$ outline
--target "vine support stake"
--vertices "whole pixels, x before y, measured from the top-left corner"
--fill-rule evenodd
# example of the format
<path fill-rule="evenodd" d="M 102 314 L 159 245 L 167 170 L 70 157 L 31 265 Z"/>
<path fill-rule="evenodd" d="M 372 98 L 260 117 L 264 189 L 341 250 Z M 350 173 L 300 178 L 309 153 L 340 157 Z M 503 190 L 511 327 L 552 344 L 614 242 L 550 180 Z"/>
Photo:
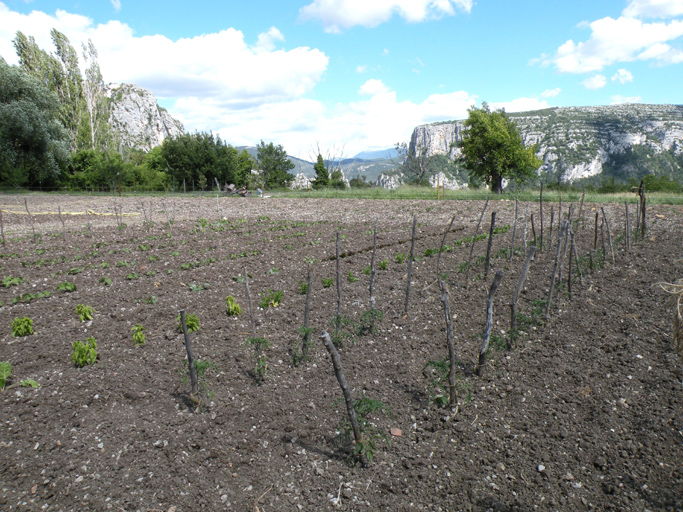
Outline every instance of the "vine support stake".
<path fill-rule="evenodd" d="M 62 216 L 61 211 L 61 206 L 58 205 L 58 213 L 59 219 L 62 224 L 63 228 L 63 240 L 66 241 L 67 237 L 66 229 L 65 228 L 65 222 Z"/>
<path fill-rule="evenodd" d="M 33 219 L 29 211 L 27 203 L 27 199 L 25 197 L 25 206 L 30 223 L 32 228 L 34 244 L 37 240 L 37 237 L 34 225 Z"/>
<path fill-rule="evenodd" d="M 417 216 L 415 213 L 413 217 L 412 229 L 412 233 L 410 254 L 408 262 L 407 280 L 406 293 L 404 307 L 404 314 L 407 315 L 409 303 L 409 299 L 411 284 L 412 265 L 413 261 L 414 253 L 415 238 L 416 234 Z"/>
<path fill-rule="evenodd" d="M 582 272 L 580 265 L 576 247 L 575 242 L 574 234 L 572 231 L 571 236 L 571 248 L 575 261 L 575 263 L 579 277 L 579 281 L 580 285 L 583 285 Z"/>
<path fill-rule="evenodd" d="M 371 264 L 370 283 L 369 287 L 370 301 L 370 308 L 374 309 L 375 304 L 375 300 L 373 292 L 374 281 L 376 272 L 375 265 L 374 267 L 376 249 L 377 239 L 377 235 L 378 219 L 376 219 L 373 236 L 373 247 L 371 259 Z"/>
<path fill-rule="evenodd" d="M 510 248 L 510 252 L 509 256 L 508 261 L 511 262 L 514 251 L 514 243 L 516 234 L 518 218 L 518 198 L 516 195 L 515 200 L 515 216 L 513 230 L 512 238 Z"/>
<path fill-rule="evenodd" d="M 561 223 L 559 230 L 558 237 L 558 241 L 557 246 L 556 255 L 551 278 L 549 294 L 546 306 L 545 317 L 546 321 L 548 319 L 552 300 L 553 291 L 557 274 L 561 251 L 562 245 L 562 239 L 567 229 L 567 225 L 566 221 Z"/>
<path fill-rule="evenodd" d="M 350 390 L 344 375 L 339 354 L 332 342 L 329 333 L 324 329 L 320 336 L 331 358 L 336 377 L 344 396 L 347 412 L 352 428 L 357 449 L 363 442 L 362 435 L 355 411 L 354 404 Z M 367 466 L 368 463 L 365 454 L 359 451 L 360 457 L 360 461 L 363 466 Z"/>
<path fill-rule="evenodd" d="M 198 392 L 198 388 L 197 379 L 192 351 L 190 338 L 187 326 L 185 309 L 180 310 L 181 323 L 185 341 L 186 352 L 187 350 L 188 365 L 191 382 L 191 397 L 195 397 Z"/>
<path fill-rule="evenodd" d="M 531 222 L 532 233 L 533 239 L 533 245 L 536 246 L 537 244 L 537 237 L 535 227 L 534 218 L 534 214 L 532 213 L 530 218 Z"/>
<path fill-rule="evenodd" d="M 608 220 L 605 213 L 604 207 L 601 207 L 602 214 L 605 224 L 607 231 L 608 241 L 613 264 L 615 264 L 615 257 L 612 243 L 611 234 L 611 233 Z"/>
<path fill-rule="evenodd" d="M 543 189 L 543 185 L 541 182 L 540 187 L 539 207 L 540 225 L 540 246 L 541 252 L 543 249 L 543 203 L 542 199 Z"/>
<path fill-rule="evenodd" d="M 310 302 L 312 286 L 312 267 L 309 263 L 307 267 L 307 285 L 305 305 L 304 316 L 304 334 L 302 344 L 302 359 L 307 361 L 308 355 L 308 350 L 310 342 L 309 322 Z"/>
<path fill-rule="evenodd" d="M 630 234 L 629 215 L 629 211 L 628 202 L 626 201 L 624 202 L 625 206 L 625 231 L 626 247 L 626 251 L 630 253 Z"/>
<path fill-rule="evenodd" d="M 477 236 L 489 201 L 489 197 L 487 197 L 485 204 L 478 222 L 477 227 L 473 236 L 472 242 L 469 255 L 465 278 L 466 284 L 465 288 L 468 289 L 469 283 L 469 271 L 470 267 Z"/>
<path fill-rule="evenodd" d="M 489 238 L 487 246 L 487 250 L 485 263 L 484 278 L 486 278 L 488 274 L 489 269 L 491 252 L 493 240 L 494 230 L 495 226 L 496 212 L 494 211 L 491 215 L 491 220 L 489 234 Z"/>
<path fill-rule="evenodd" d="M 5 244 L 6 240 L 5 241 L 4 228 L 4 223 L 2 214 L 2 210 L 0 208 L 0 233 L 2 237 L 2 241 L 3 245 Z"/>
<path fill-rule="evenodd" d="M 530 266 L 534 259 L 536 250 L 536 246 L 532 246 L 528 249 L 525 262 L 524 262 L 522 270 L 520 274 L 518 282 L 513 294 L 511 303 L 510 304 L 511 312 L 510 331 L 514 331 L 516 328 L 516 312 L 518 299 L 527 276 Z"/>
<path fill-rule="evenodd" d="M 455 355 L 453 337 L 452 321 L 449 304 L 449 295 L 447 285 L 439 276 L 438 278 L 441 290 L 441 300 L 445 317 L 447 338 L 447 342 L 449 357 L 449 372 L 448 376 L 449 386 L 449 404 L 452 411 L 457 407 L 457 394 L 455 380 Z"/>
<path fill-rule="evenodd" d="M 549 241 L 548 245 L 551 249 L 553 245 L 553 239 L 552 234 L 553 230 L 554 218 L 554 207 L 555 206 L 551 205 L 551 215 L 550 224 L 549 237 Z"/>
<path fill-rule="evenodd" d="M 256 324 L 253 309 L 252 297 L 250 292 L 249 283 L 249 278 L 246 267 L 244 268 L 245 285 L 248 299 L 250 317 L 252 326 L 252 331 L 254 336 L 256 336 Z"/>
<path fill-rule="evenodd" d="M 487 295 L 486 308 L 487 318 L 483 342 L 480 350 L 477 367 L 477 375 L 480 376 L 482 375 L 488 349 L 491 332 L 493 324 L 492 322 L 493 312 L 493 299 L 502 279 L 503 275 L 503 271 L 498 271 L 495 275 L 488 296 Z"/>

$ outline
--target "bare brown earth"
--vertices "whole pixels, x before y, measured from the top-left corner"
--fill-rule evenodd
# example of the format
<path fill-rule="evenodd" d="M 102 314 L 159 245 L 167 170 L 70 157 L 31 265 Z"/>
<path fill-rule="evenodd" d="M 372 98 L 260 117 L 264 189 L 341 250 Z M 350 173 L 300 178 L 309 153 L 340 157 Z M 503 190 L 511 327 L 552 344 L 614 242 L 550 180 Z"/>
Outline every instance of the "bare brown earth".
<path fill-rule="evenodd" d="M 0 393 L 0 509 L 4 511 L 299 511 L 380 511 L 683 510 L 683 393 L 681 363 L 671 351 L 671 314 L 665 310 L 666 296 L 653 284 L 682 277 L 683 207 L 650 206 L 648 236 L 625 253 L 623 204 L 606 206 L 616 257 L 590 272 L 586 256 L 593 245 L 594 205 L 584 205 L 585 224 L 575 229 L 583 270 L 582 284 L 573 274 L 571 301 L 564 282 L 547 323 L 535 311 L 547 297 L 557 237 L 557 203 L 552 248 L 549 244 L 550 205 L 544 213 L 546 246 L 533 263 L 518 309 L 527 320 L 509 350 L 509 303 L 524 259 L 520 249 L 509 264 L 502 250 L 511 246 L 514 201 L 492 201 L 488 210 L 497 212 L 496 226 L 511 228 L 493 238 L 493 269 L 485 279 L 481 262 L 471 271 L 469 288 L 458 268 L 469 256 L 469 244 L 456 242 L 472 235 L 484 202 L 391 201 L 229 198 L 213 199 L 169 197 L 143 200 L 154 225 L 143 225 L 143 215 L 122 217 L 126 229 L 118 230 L 114 212 L 114 198 L 31 197 L 27 200 L 40 239 L 35 243 L 25 214 L 23 197 L 0 196 L 6 243 L 1 249 L 0 277 L 22 277 L 22 284 L 0 289 L 0 361 L 12 362 L 10 385 L 29 378 L 41 383 L 38 389 L 15 387 Z M 335 233 L 341 234 L 344 315 L 357 322 L 369 306 L 367 267 L 375 218 L 379 219 L 377 262 L 387 260 L 386 270 L 376 270 L 376 307 L 384 313 L 377 332 L 347 341 L 339 353 L 355 399 L 362 393 L 389 406 L 391 414 L 375 414 L 369 418 L 390 443 L 378 438 L 374 460 L 367 468 L 353 463 L 351 444 L 338 436 L 345 409 L 329 358 L 316 334 L 309 361 L 293 367 L 289 348 L 299 346 L 305 299 L 299 292 L 309 261 L 314 269 L 311 325 L 317 333 L 328 327 L 336 309 L 336 285 L 324 289 L 322 279 L 335 277 Z M 456 218 L 440 263 L 448 275 L 459 376 L 459 405 L 456 413 L 431 403 L 429 362 L 447 357 L 444 315 L 435 278 L 436 256 L 424 256 L 426 250 L 437 248 L 453 213 Z M 195 357 L 218 365 L 206 373 L 205 384 L 209 390 L 195 411 L 181 373 L 186 349 L 175 318 L 181 308 L 198 316 L 202 328 L 191 336 Z M 256 304 L 271 289 L 285 292 L 276 308 L 256 309 L 257 335 L 268 339 L 268 374 L 261 385 L 254 378 L 255 353 L 243 344 L 251 331 L 245 285 L 235 280 L 247 270 Z M 505 273 L 494 302 L 494 346 L 481 378 L 474 371 L 485 322 L 485 298 L 496 269 Z M 396 255 L 409 252 L 412 214 L 419 222 L 409 311 L 404 315 L 407 262 L 397 263 Z M 100 357 L 95 364 L 78 369 L 71 362 L 72 342 L 95 336 Z M 33 319 L 35 334 L 13 338 L 9 323 L 25 315 Z M 81 323 L 73 310 L 78 303 L 95 308 L 93 323 Z M 244 310 L 238 318 L 226 316 L 225 296 L 233 295 Z M 126 214 L 143 212 L 139 198 L 116 199 Z M 58 206 L 64 214 L 92 210 L 88 232 L 86 216 L 65 215 L 66 241 L 57 215 Z M 133 346 L 131 327 L 143 324 L 148 342 Z M 47 291 L 52 295 L 12 304 L 13 298 Z M 64 280 L 77 285 L 74 293 L 55 290 Z M 486 252 L 486 240 L 475 245 L 475 259 Z M 531 206 L 539 230 L 538 204 Z M 488 212 L 481 231 L 488 231 Z"/>

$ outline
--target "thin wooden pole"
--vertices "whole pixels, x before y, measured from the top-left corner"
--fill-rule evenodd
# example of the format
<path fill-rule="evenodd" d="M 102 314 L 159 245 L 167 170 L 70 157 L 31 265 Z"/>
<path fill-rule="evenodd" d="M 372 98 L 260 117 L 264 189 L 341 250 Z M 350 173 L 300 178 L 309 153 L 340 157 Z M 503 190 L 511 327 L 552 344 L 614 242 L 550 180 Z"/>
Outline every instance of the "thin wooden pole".
<path fill-rule="evenodd" d="M 602 214 L 605 224 L 607 231 L 609 246 L 613 264 L 615 264 L 615 258 L 611 237 L 611 233 L 608 220 L 605 213 L 604 207 L 601 207 Z"/>
<path fill-rule="evenodd" d="M 511 312 L 510 331 L 516 330 L 516 311 L 518 299 L 527 276 L 531 263 L 533 262 L 536 250 L 536 246 L 531 246 L 527 252 L 527 255 L 515 289 L 513 294 L 511 303 L 510 304 Z"/>
<path fill-rule="evenodd" d="M 376 219 L 373 235 L 373 248 L 370 267 L 371 267 L 369 291 L 370 297 L 370 305 L 371 309 L 374 309 L 375 303 L 374 292 L 373 294 L 374 281 L 376 273 L 375 264 L 374 266 L 376 249 L 377 239 L 377 235 L 378 219 Z"/>
<path fill-rule="evenodd" d="M 484 277 L 486 278 L 488 274 L 490 263 L 490 259 L 494 233 L 495 222 L 496 216 L 495 210 L 491 215 L 491 221 L 490 225 L 489 238 L 487 246 L 487 250 L 485 264 Z"/>
<path fill-rule="evenodd" d="M 408 262 L 407 280 L 406 293 L 404 305 L 404 313 L 407 314 L 408 310 L 409 303 L 409 299 L 411 284 L 412 265 L 413 261 L 414 253 L 415 238 L 416 234 L 417 216 L 415 213 L 413 217 L 412 230 L 411 245 L 410 254 Z"/>
<path fill-rule="evenodd" d="M 0 208 L 0 233 L 2 237 L 2 243 L 5 244 L 6 242 L 4 232 L 4 223 L 2 214 L 2 210 Z"/>
<path fill-rule="evenodd" d="M 630 229 L 629 210 L 628 203 L 629 202 L 625 201 L 625 230 L 626 248 L 627 252 L 630 252 Z"/>
<path fill-rule="evenodd" d="M 503 271 L 498 271 L 495 275 L 487 297 L 486 306 L 487 319 L 483 338 L 483 342 L 480 350 L 477 367 L 477 375 L 481 376 L 483 372 L 483 367 L 486 360 L 486 352 L 487 354 L 493 323 L 493 299 L 502 279 L 503 275 Z"/>
<path fill-rule="evenodd" d="M 553 292 L 560 258 L 562 239 L 567 229 L 567 225 L 566 222 L 561 222 L 558 235 L 558 240 L 555 260 L 550 284 L 549 294 L 546 306 L 545 318 L 548 319 L 551 305 Z"/>
<path fill-rule="evenodd" d="M 67 238 L 67 236 L 65 226 L 65 222 L 62 216 L 61 211 L 61 206 L 58 205 L 58 213 L 59 219 L 63 226 L 63 238 L 65 242 Z"/>
<path fill-rule="evenodd" d="M 466 289 L 468 289 L 469 281 L 468 279 L 471 262 L 475 244 L 478 233 L 490 198 L 487 197 L 486 202 L 482 211 L 477 227 L 473 236 L 472 245 L 471 243 L 470 251 L 467 268 L 466 269 L 466 274 L 465 278 L 466 282 Z"/>
<path fill-rule="evenodd" d="M 518 198 L 516 195 L 515 200 L 515 215 L 513 231 L 510 249 L 510 252 L 508 260 L 510 262 L 512 258 L 514 251 L 514 242 L 516 234 L 518 218 Z"/>
<path fill-rule="evenodd" d="M 531 223 L 533 239 L 533 245 L 536 246 L 537 244 L 537 239 L 534 221 L 534 215 L 532 212 L 531 217 Z"/>
<path fill-rule="evenodd" d="M 26 197 L 25 199 L 25 206 L 30 223 L 32 228 L 33 234 L 34 244 L 36 241 L 36 233 L 33 220 L 28 208 L 27 201 Z"/>
<path fill-rule="evenodd" d="M 180 311 L 181 323 L 183 331 L 188 360 L 188 365 L 191 382 L 191 392 L 190 394 L 192 398 L 196 397 L 198 390 L 198 385 L 194 361 L 191 347 L 191 343 L 186 320 L 186 313 L 184 309 Z"/>
<path fill-rule="evenodd" d="M 594 238 L 593 251 L 597 250 L 598 232 L 598 219 L 599 215 L 597 211 L 596 210 L 595 217 Z"/>
<path fill-rule="evenodd" d="M 540 227 L 540 249 L 542 252 L 543 248 L 543 203 L 542 199 L 543 189 L 543 185 L 541 182 L 540 189 L 539 205 Z M 536 243 L 533 244 L 536 245 Z"/>

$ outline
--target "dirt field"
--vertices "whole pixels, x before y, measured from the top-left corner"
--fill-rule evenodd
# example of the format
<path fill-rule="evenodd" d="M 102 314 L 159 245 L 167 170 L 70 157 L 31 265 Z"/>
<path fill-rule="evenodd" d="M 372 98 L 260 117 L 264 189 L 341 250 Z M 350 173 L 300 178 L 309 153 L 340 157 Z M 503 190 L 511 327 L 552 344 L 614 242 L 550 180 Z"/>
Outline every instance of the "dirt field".
<path fill-rule="evenodd" d="M 583 273 L 580 283 L 574 266 L 569 300 L 567 258 L 547 323 L 543 317 L 557 245 L 557 203 L 550 247 L 550 204 L 544 210 L 544 250 L 537 254 L 519 302 L 519 334 L 511 340 L 509 303 L 523 263 L 521 223 L 517 228 L 514 255 L 508 263 L 514 223 L 514 201 L 490 202 L 480 233 L 488 232 L 491 211 L 497 211 L 491 270 L 483 276 L 487 239 L 476 242 L 468 288 L 462 271 L 484 202 L 465 202 L 226 198 L 217 199 L 165 198 L 137 199 L 116 199 L 126 216 L 114 218 L 114 198 L 30 197 L 28 203 L 39 239 L 35 241 L 22 197 L 0 196 L 6 242 L 0 249 L 0 278 L 22 278 L 18 284 L 0 287 L 0 359 L 13 365 L 8 386 L 30 378 L 41 384 L 37 389 L 15 386 L 0 393 L 0 509 L 4 511 L 259 511 L 589 511 L 683 511 L 683 365 L 671 351 L 672 314 L 666 311 L 666 295 L 653 284 L 683 278 L 683 206 L 648 207 L 648 235 L 624 251 L 624 205 L 605 206 L 616 254 L 588 269 L 588 253 L 593 247 L 595 205 L 585 205 L 575 236 Z M 335 238 L 340 233 L 343 316 L 358 325 L 369 306 L 368 276 L 375 219 L 379 219 L 374 298 L 382 317 L 376 331 L 345 340 L 339 354 L 355 400 L 364 395 L 389 407 L 367 417 L 378 433 L 373 463 L 366 467 L 353 463 L 353 443 L 342 439 L 345 406 L 328 356 L 317 334 L 336 316 Z M 437 251 L 452 215 L 456 214 L 440 263 L 447 274 L 459 376 L 458 412 L 435 405 L 431 362 L 447 358 L 445 321 L 436 274 Z M 191 335 L 195 358 L 216 364 L 205 372 L 205 394 L 196 410 L 183 379 L 185 345 L 176 320 L 180 308 L 198 317 L 201 329 Z M 300 292 L 308 263 L 314 268 L 310 324 L 314 332 L 309 361 L 293 366 L 291 351 L 300 347 L 305 298 Z M 485 324 L 485 299 L 497 270 L 505 274 L 494 300 L 492 349 L 481 378 L 474 373 Z M 257 382 L 255 351 L 243 343 L 252 333 L 244 274 L 249 273 L 257 336 L 268 340 L 266 377 Z M 79 369 L 72 362 L 72 344 L 92 336 L 97 340 L 98 361 Z M 409 254 L 413 213 L 419 216 L 408 313 L 404 314 Z M 31 317 L 35 333 L 24 337 L 12 337 L 10 325 L 18 317 Z M 240 317 L 227 316 L 225 298 L 232 294 L 243 309 Z M 74 310 L 78 304 L 93 306 L 93 321 L 81 322 Z M 131 329 L 139 323 L 146 329 L 146 344 L 134 346 Z M 276 307 L 258 307 L 266 293 L 284 291 Z M 57 290 L 66 280 L 77 287 L 72 293 Z M 540 232 L 538 204 L 530 205 Z M 89 209 L 91 215 L 65 215 Z"/>

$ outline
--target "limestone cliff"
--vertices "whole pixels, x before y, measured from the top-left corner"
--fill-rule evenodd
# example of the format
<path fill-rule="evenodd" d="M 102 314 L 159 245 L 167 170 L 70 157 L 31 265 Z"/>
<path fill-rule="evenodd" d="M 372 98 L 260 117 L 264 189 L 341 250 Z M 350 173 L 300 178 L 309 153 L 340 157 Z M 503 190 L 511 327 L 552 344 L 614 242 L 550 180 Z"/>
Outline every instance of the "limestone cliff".
<path fill-rule="evenodd" d="M 110 112 L 109 122 L 117 138 L 119 147 L 147 151 L 161 144 L 165 138 L 184 134 L 184 129 L 182 123 L 174 118 L 164 109 L 158 106 L 156 98 L 149 90 L 130 84 L 108 84 L 105 89 L 105 94 L 110 100 L 109 108 Z"/>
<path fill-rule="evenodd" d="M 577 180 L 605 176 L 624 181 L 629 178 L 639 178 L 647 174 L 657 174 L 679 180 L 683 179 L 683 105 L 661 105 L 626 104 L 610 106 L 554 108 L 537 111 L 510 114 L 527 145 L 538 144 L 537 156 L 544 162 L 538 174 L 545 181 L 571 183 Z M 411 152 L 425 148 L 428 156 L 435 154 L 443 154 L 453 161 L 460 152 L 453 144 L 462 138 L 463 120 L 417 126 L 413 132 L 410 145 Z"/>

